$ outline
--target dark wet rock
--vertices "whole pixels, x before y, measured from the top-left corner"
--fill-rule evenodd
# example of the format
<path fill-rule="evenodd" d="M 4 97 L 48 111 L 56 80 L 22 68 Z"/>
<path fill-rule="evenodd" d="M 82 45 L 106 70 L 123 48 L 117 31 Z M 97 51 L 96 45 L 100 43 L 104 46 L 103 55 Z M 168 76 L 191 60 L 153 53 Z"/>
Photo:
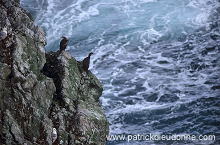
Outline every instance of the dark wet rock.
<path fill-rule="evenodd" d="M 178 100 L 179 98 L 179 97 L 173 94 L 165 94 L 163 95 L 159 98 L 158 102 L 174 102 Z"/>
<path fill-rule="evenodd" d="M 108 134 L 108 122 L 100 105 L 99 100 L 103 90 L 100 81 L 90 72 L 85 75 L 81 69 L 81 63 L 77 62 L 72 56 L 65 52 L 61 53 L 58 52 L 50 53 L 45 56 L 45 52 L 46 38 L 43 30 L 40 26 L 35 26 L 31 14 L 19 7 L 19 0 L 0 0 L 0 28 L 6 26 L 9 35 L 2 41 L 0 41 L 0 145 L 26 144 L 30 145 L 35 144 L 52 145 L 51 136 L 52 128 L 56 128 L 58 133 L 58 138 L 54 144 L 64 143 L 62 144 L 105 144 L 105 135 Z"/>

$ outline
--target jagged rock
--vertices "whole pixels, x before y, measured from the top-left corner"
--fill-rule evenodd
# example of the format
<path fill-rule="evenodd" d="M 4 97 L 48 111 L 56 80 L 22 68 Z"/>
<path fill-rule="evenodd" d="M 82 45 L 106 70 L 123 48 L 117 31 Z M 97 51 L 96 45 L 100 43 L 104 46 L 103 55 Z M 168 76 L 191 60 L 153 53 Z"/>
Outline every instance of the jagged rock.
<path fill-rule="evenodd" d="M 85 71 L 83 71 L 81 62 L 78 62 L 66 52 L 61 52 L 51 52 L 46 55 L 47 61 L 42 71 L 46 75 L 54 80 L 56 87 L 56 96 L 54 99 L 54 104 L 51 109 L 53 110 L 51 116 L 56 128 L 60 128 L 59 129 L 60 136 L 59 141 L 68 142 L 68 140 L 75 143 L 79 142 L 82 144 L 105 144 L 105 137 L 108 133 L 108 123 L 106 119 L 103 111 L 100 106 L 99 99 L 102 93 L 102 86 L 97 78 L 89 71 L 88 75 Z M 75 140 L 69 140 L 67 135 L 73 133 Z M 71 132 L 67 132 L 66 130 L 71 130 Z M 63 122 L 64 119 L 67 122 Z"/>
<path fill-rule="evenodd" d="M 40 144 L 47 145 L 52 144 L 51 133 L 53 128 L 57 128 L 58 137 L 54 144 L 96 144 L 98 145 L 105 144 L 105 137 L 108 132 L 108 123 L 99 102 L 99 98 L 102 93 L 102 86 L 97 78 L 90 72 L 88 75 L 82 71 L 80 62 L 78 62 L 66 52 L 60 53 L 58 52 L 50 53 L 45 56 L 45 51 L 46 39 L 45 34 L 42 28 L 34 25 L 31 15 L 20 7 L 19 0 L 0 0 L 0 28 L 5 27 L 7 28 L 8 35 L 4 40 L 0 41 L 0 145 L 17 144 L 26 144 L 30 145 L 35 144 Z"/>
<path fill-rule="evenodd" d="M 0 80 L 6 80 L 7 76 L 9 75 L 11 71 L 10 72 L 10 67 L 5 63 L 1 63 L 0 61 Z"/>

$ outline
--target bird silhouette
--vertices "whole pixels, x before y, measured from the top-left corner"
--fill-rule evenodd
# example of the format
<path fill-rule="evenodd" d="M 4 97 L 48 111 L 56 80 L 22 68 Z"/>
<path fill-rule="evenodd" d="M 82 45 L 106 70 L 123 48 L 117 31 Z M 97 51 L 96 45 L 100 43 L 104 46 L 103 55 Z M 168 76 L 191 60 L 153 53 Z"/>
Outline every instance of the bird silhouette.
<path fill-rule="evenodd" d="M 60 41 L 60 51 L 64 51 L 66 48 L 68 44 L 68 39 L 66 37 L 62 36 L 61 38 L 63 39 Z"/>
<path fill-rule="evenodd" d="M 94 54 L 95 53 L 89 53 L 88 57 L 84 58 L 83 63 L 83 70 L 87 72 L 88 72 L 88 70 L 90 63 L 90 56 Z"/>

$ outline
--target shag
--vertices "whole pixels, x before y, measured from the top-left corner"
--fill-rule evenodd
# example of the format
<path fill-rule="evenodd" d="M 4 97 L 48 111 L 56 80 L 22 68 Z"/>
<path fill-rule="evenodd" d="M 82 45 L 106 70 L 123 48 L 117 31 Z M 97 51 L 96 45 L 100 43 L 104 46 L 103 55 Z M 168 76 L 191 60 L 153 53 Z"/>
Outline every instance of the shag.
<path fill-rule="evenodd" d="M 83 67 L 84 71 L 86 71 L 87 73 L 90 63 L 90 56 L 94 54 L 95 53 L 89 53 L 88 57 L 86 57 L 83 61 Z"/>
<path fill-rule="evenodd" d="M 5 39 L 7 36 L 7 28 L 5 26 L 0 32 L 0 41 Z"/>
<path fill-rule="evenodd" d="M 68 43 L 68 39 L 66 37 L 62 36 L 61 38 L 63 39 L 60 41 L 60 51 L 64 51 L 65 50 Z"/>

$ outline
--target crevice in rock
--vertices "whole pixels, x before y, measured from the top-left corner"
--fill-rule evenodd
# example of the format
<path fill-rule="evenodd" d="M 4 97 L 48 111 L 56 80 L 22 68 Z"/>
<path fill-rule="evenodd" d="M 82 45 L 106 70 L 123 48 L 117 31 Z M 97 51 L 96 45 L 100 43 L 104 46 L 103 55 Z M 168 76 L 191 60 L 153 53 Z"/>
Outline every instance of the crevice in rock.
<path fill-rule="evenodd" d="M 7 78 L 7 82 L 8 86 L 7 86 L 10 90 L 10 96 L 13 97 L 14 97 L 14 88 L 13 90 L 14 85 L 12 81 L 13 75 L 13 70 L 14 72 L 13 67 L 13 55 L 12 57 L 13 53 L 13 52 L 15 48 L 15 44 L 12 44 L 9 48 L 5 48 L 9 50 L 9 52 L 7 56 L 6 57 L 8 58 L 7 63 L 10 67 L 11 72 L 8 76 Z"/>
<path fill-rule="evenodd" d="M 46 62 L 41 72 L 42 73 L 48 77 L 53 79 L 55 87 L 56 87 L 56 91 L 54 95 L 53 101 L 57 102 L 59 105 L 60 106 L 64 106 L 65 103 L 64 102 L 62 94 L 62 82 L 64 75 L 65 71 L 63 66 L 61 64 L 60 60 L 58 58 L 60 54 L 59 51 L 57 52 L 50 52 L 46 54 Z"/>
<path fill-rule="evenodd" d="M 65 106 L 65 102 L 63 99 L 62 91 L 63 87 L 62 85 L 62 81 L 64 77 L 65 69 L 64 71 L 64 66 L 62 66 L 61 60 L 59 60 L 60 53 L 59 51 L 57 52 L 50 52 L 46 54 L 46 64 L 45 62 L 43 69 L 41 70 L 41 74 L 42 73 L 46 76 L 53 79 L 54 84 L 56 88 L 56 90 L 54 94 L 52 103 L 50 106 L 49 111 L 49 115 L 48 117 L 52 120 L 53 124 L 53 127 L 57 129 L 60 127 L 60 121 L 61 121 L 58 114 L 60 113 L 61 108 L 64 108 Z M 59 137 L 58 138 L 53 144 L 58 144 L 59 142 Z M 59 133 L 58 131 L 58 137 L 59 135 Z"/>
<path fill-rule="evenodd" d="M 4 115 L 3 111 L 5 111 L 1 108 L 0 113 L 0 130 L 2 131 L 4 119 Z M 5 144 L 6 142 L 6 137 L 4 133 L 2 133 L 4 132 L 0 133 L 0 142 L 1 144 Z M 4 106 L 1 104 L 0 103 L 1 106 L 0 107 L 2 107 Z"/>
<path fill-rule="evenodd" d="M 9 126 L 9 131 L 12 137 L 14 142 L 17 144 L 19 144 L 19 142 L 17 141 L 15 136 L 12 131 L 11 126 Z"/>

